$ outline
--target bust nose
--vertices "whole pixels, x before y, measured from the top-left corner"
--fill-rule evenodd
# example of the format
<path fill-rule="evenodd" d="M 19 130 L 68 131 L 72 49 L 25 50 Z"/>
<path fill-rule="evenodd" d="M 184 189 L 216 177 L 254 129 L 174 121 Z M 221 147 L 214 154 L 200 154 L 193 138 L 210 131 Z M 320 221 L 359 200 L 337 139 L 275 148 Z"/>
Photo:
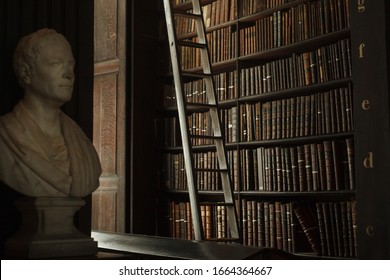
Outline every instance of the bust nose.
<path fill-rule="evenodd" d="M 73 65 L 67 65 L 66 64 L 65 69 L 63 73 L 63 77 L 67 79 L 73 80 L 74 78 L 74 72 Z"/>

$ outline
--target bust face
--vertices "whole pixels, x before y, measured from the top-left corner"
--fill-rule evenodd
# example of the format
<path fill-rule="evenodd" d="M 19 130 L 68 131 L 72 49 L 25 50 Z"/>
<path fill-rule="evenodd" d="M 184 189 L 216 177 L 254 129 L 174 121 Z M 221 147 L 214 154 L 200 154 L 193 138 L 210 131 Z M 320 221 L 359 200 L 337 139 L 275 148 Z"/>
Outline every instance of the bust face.
<path fill-rule="evenodd" d="M 39 46 L 38 56 L 37 57 L 31 72 L 30 80 L 27 84 L 29 94 L 33 94 L 47 103 L 58 107 L 69 101 L 71 98 L 73 90 L 74 78 L 74 69 L 75 61 L 69 43 L 61 36 L 53 34 L 44 39 Z"/>

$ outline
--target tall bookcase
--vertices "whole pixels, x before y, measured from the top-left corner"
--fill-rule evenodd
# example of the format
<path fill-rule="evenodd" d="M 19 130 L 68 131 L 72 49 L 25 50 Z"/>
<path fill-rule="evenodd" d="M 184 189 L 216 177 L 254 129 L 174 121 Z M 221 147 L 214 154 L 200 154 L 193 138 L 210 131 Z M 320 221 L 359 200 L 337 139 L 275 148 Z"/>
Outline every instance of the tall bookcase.
<path fill-rule="evenodd" d="M 388 67 L 386 43 L 385 14 L 387 7 L 385 2 L 338 0 L 207 0 L 203 9 L 212 60 L 232 179 L 242 234 L 242 243 L 247 245 L 273 247 L 298 254 L 338 258 L 354 258 L 389 257 L 389 253 L 370 253 L 368 243 L 389 246 L 389 226 L 382 219 L 389 219 L 389 206 L 385 205 L 389 183 L 384 170 L 389 155 L 388 151 L 382 151 L 389 136 Z M 170 72 L 168 47 L 165 41 L 161 46 L 161 84 L 157 93 L 156 137 L 159 155 L 158 233 L 176 238 L 192 238 L 192 232 L 179 128 L 175 105 L 175 90 L 165 77 Z M 226 237 L 224 206 L 201 206 L 205 238 Z M 203 172 L 197 178 L 200 188 L 200 201 L 212 201 L 222 195 L 218 176 L 212 172 Z M 196 167 L 212 169 L 216 163 L 215 153 L 204 139 L 193 144 Z M 209 136 L 210 121 L 204 112 L 194 111 L 189 114 L 190 128 Z M 188 102 L 198 102 L 205 98 L 204 85 L 196 81 L 189 81 L 184 85 Z M 199 54 L 183 49 L 181 54 L 184 67 L 192 71 L 200 71 Z M 361 29 L 362 22 L 374 18 L 375 11 L 380 14 L 378 34 L 371 32 L 368 27 Z M 190 21 L 179 21 L 176 25 L 185 38 L 190 39 L 194 27 Z M 373 172 L 374 156 L 383 165 L 378 173 Z M 377 199 L 383 204 L 383 218 L 372 202 Z M 372 191 L 372 179 L 379 186 L 372 198 L 368 199 Z M 383 107 L 371 113 L 374 100 Z M 374 53 L 381 50 L 385 55 L 380 62 Z M 173 0 L 185 10 L 186 4 L 179 0 Z M 366 73 L 368 69 L 372 76 L 366 84 Z M 381 241 L 365 239 L 380 235 Z M 377 84 L 377 76 L 385 75 L 381 83 Z M 164 38 L 165 24 L 162 20 L 162 42 Z M 376 89 L 380 94 L 365 96 Z M 371 215 L 363 215 L 368 207 Z M 380 146 L 373 144 L 380 137 Z M 386 121 L 379 125 L 382 116 Z M 369 139 L 364 138 L 370 132 Z"/>

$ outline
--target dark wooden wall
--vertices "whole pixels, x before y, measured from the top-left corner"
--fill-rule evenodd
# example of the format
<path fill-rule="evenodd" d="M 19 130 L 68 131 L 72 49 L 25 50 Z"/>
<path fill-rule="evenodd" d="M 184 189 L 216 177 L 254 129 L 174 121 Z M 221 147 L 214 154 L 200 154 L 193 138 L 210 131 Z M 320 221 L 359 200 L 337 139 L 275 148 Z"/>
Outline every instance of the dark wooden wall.
<path fill-rule="evenodd" d="M 158 29 L 160 16 L 158 7 L 163 2 L 159 0 L 151 0 L 149 1 L 131 1 L 132 5 L 128 4 L 128 39 L 128 50 L 127 54 L 129 99 L 127 103 L 128 115 L 127 127 L 129 131 L 128 140 L 129 147 L 128 168 L 128 179 L 130 186 L 130 192 L 128 196 L 129 232 L 145 234 L 156 234 L 156 202 L 157 190 L 156 153 L 154 136 L 154 123 L 156 94 L 162 94 L 156 91 L 156 86 L 158 74 Z"/>
<path fill-rule="evenodd" d="M 15 104 L 21 97 L 22 91 L 18 84 L 12 68 L 12 55 L 17 42 L 21 37 L 41 28 L 47 27 L 56 29 L 59 32 L 64 34 L 71 43 L 77 63 L 75 71 L 76 73 L 76 80 L 73 100 L 64 106 L 64 111 L 79 123 L 88 135 L 92 136 L 92 111 L 93 75 L 93 0 L 1 0 L 0 5 L 0 51 L 1 55 L 0 72 L 0 79 L 2 87 L 2 93 L 0 96 L 0 114 L 10 111 Z"/>

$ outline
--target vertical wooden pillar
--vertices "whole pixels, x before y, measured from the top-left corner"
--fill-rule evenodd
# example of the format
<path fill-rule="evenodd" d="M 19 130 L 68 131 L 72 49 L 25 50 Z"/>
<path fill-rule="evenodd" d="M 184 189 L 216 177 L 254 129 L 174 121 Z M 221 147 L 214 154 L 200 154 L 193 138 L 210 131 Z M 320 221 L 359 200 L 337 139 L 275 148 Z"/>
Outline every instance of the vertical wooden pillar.
<path fill-rule="evenodd" d="M 388 259 L 390 255 L 390 224 L 389 220 L 390 214 L 390 178 L 389 174 L 390 166 L 390 143 L 389 78 L 389 52 L 387 43 L 389 32 L 386 22 L 388 23 L 389 7 L 386 0 L 361 0 L 351 1 L 352 27 L 352 64 L 354 92 L 355 138 L 355 155 L 357 198 L 359 257 L 363 259 Z"/>
<path fill-rule="evenodd" d="M 93 193 L 92 204 L 93 211 L 92 228 L 98 230 L 123 232 L 125 223 L 124 211 L 125 207 L 125 110 L 126 106 L 125 85 L 125 73 L 126 61 L 125 46 L 126 30 L 125 26 L 126 0 L 94 0 L 95 4 L 94 11 L 94 33 L 95 37 L 94 44 L 94 96 L 93 100 L 94 120 L 94 127 L 93 141 L 100 157 L 103 170 L 100 187 Z"/>

